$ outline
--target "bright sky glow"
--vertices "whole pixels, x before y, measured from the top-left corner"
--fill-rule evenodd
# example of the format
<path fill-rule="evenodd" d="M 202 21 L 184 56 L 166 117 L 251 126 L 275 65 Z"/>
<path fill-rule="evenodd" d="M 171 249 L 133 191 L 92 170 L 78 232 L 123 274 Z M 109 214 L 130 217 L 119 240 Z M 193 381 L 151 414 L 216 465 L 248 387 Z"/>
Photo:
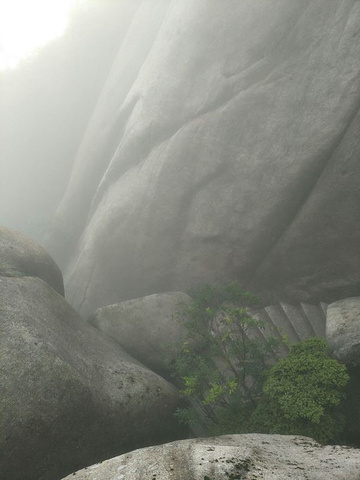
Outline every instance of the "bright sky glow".
<path fill-rule="evenodd" d="M 44 45 L 49 41 L 63 34 L 66 30 L 69 12 L 75 5 L 79 3 L 79 0 L 0 0 L 0 70 L 15 67 L 21 59 L 29 55 L 38 48 Z"/>

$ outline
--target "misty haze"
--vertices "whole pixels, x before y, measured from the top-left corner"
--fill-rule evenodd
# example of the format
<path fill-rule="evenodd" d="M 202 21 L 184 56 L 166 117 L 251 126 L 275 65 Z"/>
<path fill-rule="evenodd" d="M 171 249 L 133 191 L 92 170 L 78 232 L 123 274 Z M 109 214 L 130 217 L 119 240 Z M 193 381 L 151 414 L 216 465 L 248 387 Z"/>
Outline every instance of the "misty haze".
<path fill-rule="evenodd" d="M 240 479 L 357 480 L 360 473 L 360 1 L 353 0 L 0 0 L 0 480 L 203 480 Z"/>

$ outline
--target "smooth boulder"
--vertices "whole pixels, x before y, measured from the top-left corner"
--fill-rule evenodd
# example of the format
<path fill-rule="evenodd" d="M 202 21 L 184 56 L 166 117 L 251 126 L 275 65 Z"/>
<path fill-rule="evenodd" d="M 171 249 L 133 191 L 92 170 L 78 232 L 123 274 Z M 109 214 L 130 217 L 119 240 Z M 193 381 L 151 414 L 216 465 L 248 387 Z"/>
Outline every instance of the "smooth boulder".
<path fill-rule="evenodd" d="M 0 276 L 32 276 L 40 278 L 46 282 L 60 294 L 64 297 L 64 289 L 62 273 L 53 259 L 41 245 L 19 232 L 4 227 L 0 227 Z"/>
<path fill-rule="evenodd" d="M 145 365 L 158 373 L 169 373 L 174 356 L 179 352 L 180 346 L 186 335 L 186 329 L 173 315 L 178 311 L 180 303 L 188 304 L 192 298 L 181 292 L 171 292 L 151 295 L 97 309 L 92 322 L 94 326 L 113 339 L 126 351 Z"/>
<path fill-rule="evenodd" d="M 360 473 L 360 450 L 347 447 L 333 446 L 321 446 L 309 437 L 251 434 L 244 435 L 230 435 L 212 438 L 204 438 L 180 441 L 139 450 L 117 457 L 72 474 L 62 480 L 145 480 L 222 480 L 226 479 L 277 480 L 291 479 L 295 480 L 358 480 Z"/>
<path fill-rule="evenodd" d="M 37 278 L 14 278 L 0 277 L 0 383 L 1 387 L 0 406 L 0 477 L 7 480 L 56 480 L 73 471 L 95 462 L 139 447 L 177 438 L 180 434 L 173 413 L 178 403 L 178 393 L 175 387 L 142 365 L 127 354 L 117 345 L 86 322 L 67 304 L 65 300 L 43 281 Z"/>
<path fill-rule="evenodd" d="M 328 306 L 326 322 L 326 339 L 333 353 L 338 360 L 352 367 L 360 366 L 360 297 L 353 297 L 344 299 L 333 303 Z"/>

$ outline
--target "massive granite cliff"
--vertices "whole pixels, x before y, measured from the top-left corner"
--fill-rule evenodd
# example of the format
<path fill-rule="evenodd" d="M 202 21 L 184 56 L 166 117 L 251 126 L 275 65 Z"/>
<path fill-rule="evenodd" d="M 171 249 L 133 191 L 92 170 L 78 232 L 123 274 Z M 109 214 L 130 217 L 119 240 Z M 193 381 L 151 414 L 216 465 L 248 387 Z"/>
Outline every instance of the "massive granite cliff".
<path fill-rule="evenodd" d="M 119 51 L 82 142 L 58 214 L 71 234 L 62 252 L 68 300 L 86 316 L 96 307 L 155 292 L 186 289 L 191 284 L 237 279 L 253 290 L 270 292 L 281 299 L 295 301 L 329 301 L 359 293 L 360 270 L 360 2 L 356 0 L 189 0 L 144 0 L 140 5 Z"/>

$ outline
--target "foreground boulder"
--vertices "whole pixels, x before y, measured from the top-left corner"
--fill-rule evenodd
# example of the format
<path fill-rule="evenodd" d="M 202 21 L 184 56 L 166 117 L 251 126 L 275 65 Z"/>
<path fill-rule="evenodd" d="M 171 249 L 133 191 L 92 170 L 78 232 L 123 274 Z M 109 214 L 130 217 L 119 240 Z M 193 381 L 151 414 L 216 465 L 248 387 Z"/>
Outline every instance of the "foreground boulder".
<path fill-rule="evenodd" d="M 46 282 L 60 294 L 64 296 L 64 289 L 62 273 L 54 261 L 44 248 L 26 236 L 19 232 L 2 227 L 0 227 L 0 276 L 6 276 L 10 277 L 15 276 L 32 276 L 40 278 Z"/>
<path fill-rule="evenodd" d="M 360 450 L 337 446 L 322 446 L 310 438 L 297 436 L 246 434 L 186 440 L 138 450 L 90 467 L 67 477 L 62 480 L 145 480 L 223 480 L 227 479 L 276 480 L 292 479 L 301 480 L 358 480 L 360 473 Z"/>
<path fill-rule="evenodd" d="M 79 468 L 137 447 L 178 438 L 179 433 L 173 418 L 173 412 L 177 404 L 177 390 L 170 384 L 132 358 L 85 321 L 50 287 L 38 278 L 14 278 L 0 277 L 0 384 L 1 388 L 0 405 L 0 478 L 8 480 L 56 480 Z"/>
<path fill-rule="evenodd" d="M 268 292 L 286 303 L 326 301 L 356 295 L 360 278 L 360 139 L 359 88 L 360 62 L 360 2 L 355 0 L 321 0 L 302 2 L 298 0 L 242 1 L 144 0 L 122 44 L 77 155 L 67 189 L 58 211 L 70 234 L 68 263 L 64 271 L 70 303 L 87 316 L 100 306 L 163 291 L 184 291 L 198 283 L 224 283 L 236 279 L 251 291 Z"/>
<path fill-rule="evenodd" d="M 153 370 L 160 373 L 168 373 L 175 355 L 179 352 L 180 347 L 186 335 L 186 328 L 171 316 L 176 313 L 180 303 L 188 304 L 192 298 L 181 292 L 171 292 L 151 295 L 97 309 L 92 323 L 105 334 L 112 338 L 125 350 L 131 355 Z"/>
<path fill-rule="evenodd" d="M 354 297 L 341 300 L 333 303 L 328 306 L 326 324 L 326 339 L 334 355 L 339 361 L 352 367 L 356 367 L 360 366 L 360 297 Z"/>

